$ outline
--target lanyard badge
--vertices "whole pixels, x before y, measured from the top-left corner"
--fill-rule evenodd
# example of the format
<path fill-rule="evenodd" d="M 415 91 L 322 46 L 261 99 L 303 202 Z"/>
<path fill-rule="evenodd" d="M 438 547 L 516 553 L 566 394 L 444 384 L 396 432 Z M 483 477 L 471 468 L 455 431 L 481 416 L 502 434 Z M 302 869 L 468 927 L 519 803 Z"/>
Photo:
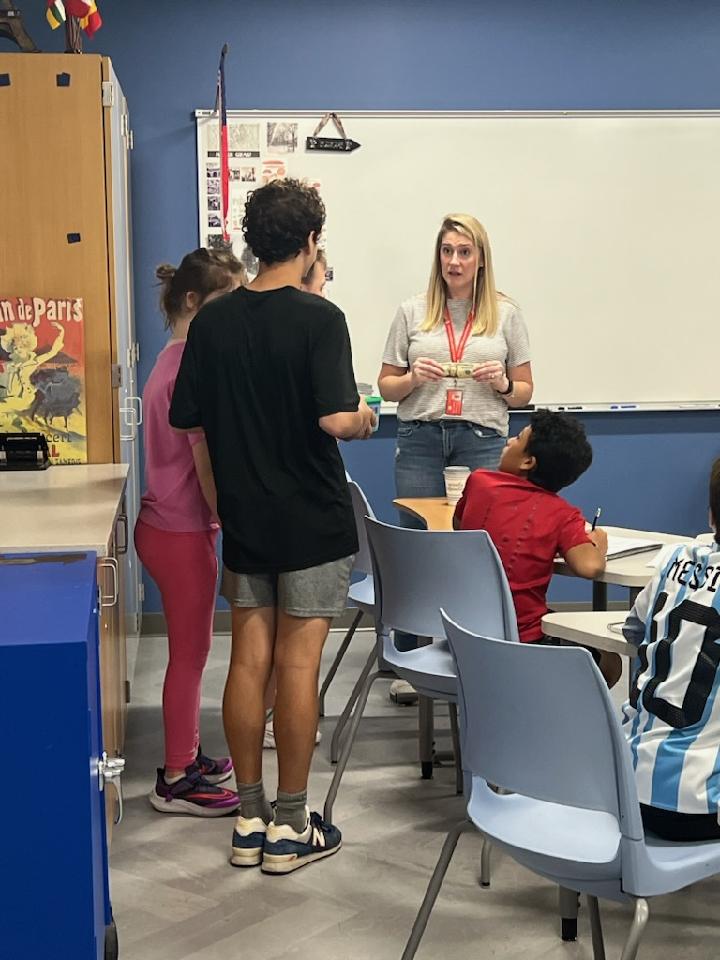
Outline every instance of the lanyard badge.
<path fill-rule="evenodd" d="M 448 341 L 451 360 L 455 364 L 461 361 L 466 345 L 471 334 L 474 320 L 474 311 L 469 313 L 462 333 L 459 342 L 456 342 L 453 324 L 447 306 L 444 312 L 444 321 L 446 334 Z M 461 417 L 463 408 L 463 389 L 459 388 L 456 381 L 454 387 L 446 390 L 445 415 L 449 417 Z"/>

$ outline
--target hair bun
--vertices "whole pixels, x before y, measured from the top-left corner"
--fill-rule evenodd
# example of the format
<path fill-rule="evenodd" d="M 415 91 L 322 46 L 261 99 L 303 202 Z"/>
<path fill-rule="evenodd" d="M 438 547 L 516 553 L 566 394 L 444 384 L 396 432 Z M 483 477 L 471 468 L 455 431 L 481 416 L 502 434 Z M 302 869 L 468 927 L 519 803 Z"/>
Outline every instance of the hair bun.
<path fill-rule="evenodd" d="M 177 272 L 177 268 L 170 264 L 166 263 L 159 265 L 156 269 L 156 278 L 162 282 L 167 282 L 171 281 Z"/>

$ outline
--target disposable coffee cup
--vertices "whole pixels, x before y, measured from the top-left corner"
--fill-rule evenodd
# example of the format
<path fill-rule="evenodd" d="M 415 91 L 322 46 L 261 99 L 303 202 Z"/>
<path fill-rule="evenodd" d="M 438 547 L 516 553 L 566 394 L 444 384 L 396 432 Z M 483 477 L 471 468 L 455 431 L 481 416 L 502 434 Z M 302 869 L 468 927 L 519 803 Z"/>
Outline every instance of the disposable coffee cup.
<path fill-rule="evenodd" d="M 364 398 L 367 405 L 372 409 L 375 414 L 376 418 L 375 424 L 372 432 L 376 432 L 378 430 L 380 421 L 380 414 L 382 399 L 380 396 L 374 395 L 369 395 Z"/>
<path fill-rule="evenodd" d="M 454 504 L 460 500 L 466 483 L 471 471 L 468 467 L 460 466 L 450 466 L 443 469 L 444 476 L 446 496 L 449 503 Z"/>

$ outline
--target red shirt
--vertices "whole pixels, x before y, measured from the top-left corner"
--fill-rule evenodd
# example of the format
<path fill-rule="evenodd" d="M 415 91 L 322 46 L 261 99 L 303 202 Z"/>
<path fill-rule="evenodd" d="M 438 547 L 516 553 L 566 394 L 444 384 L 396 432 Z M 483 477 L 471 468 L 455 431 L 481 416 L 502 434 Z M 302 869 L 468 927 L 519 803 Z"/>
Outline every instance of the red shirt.
<path fill-rule="evenodd" d="M 500 556 L 514 599 L 521 642 L 535 642 L 542 637 L 541 619 L 547 612 L 546 593 L 553 571 L 553 561 L 557 554 L 565 555 L 571 548 L 589 542 L 582 513 L 558 495 L 542 488 L 525 479 L 508 473 L 477 469 L 470 475 L 455 513 L 460 529 L 483 529 L 490 535 Z"/>

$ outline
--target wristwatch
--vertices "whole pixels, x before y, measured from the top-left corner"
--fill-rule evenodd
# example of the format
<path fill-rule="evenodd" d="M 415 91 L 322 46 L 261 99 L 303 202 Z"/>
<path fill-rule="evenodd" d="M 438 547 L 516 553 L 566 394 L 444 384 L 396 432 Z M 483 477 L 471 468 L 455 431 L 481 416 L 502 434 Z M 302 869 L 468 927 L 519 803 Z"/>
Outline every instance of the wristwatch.
<path fill-rule="evenodd" d="M 506 390 L 502 391 L 498 391 L 499 395 L 503 396 L 507 396 L 511 394 L 513 390 L 514 386 L 514 382 L 508 378 L 508 386 Z"/>

